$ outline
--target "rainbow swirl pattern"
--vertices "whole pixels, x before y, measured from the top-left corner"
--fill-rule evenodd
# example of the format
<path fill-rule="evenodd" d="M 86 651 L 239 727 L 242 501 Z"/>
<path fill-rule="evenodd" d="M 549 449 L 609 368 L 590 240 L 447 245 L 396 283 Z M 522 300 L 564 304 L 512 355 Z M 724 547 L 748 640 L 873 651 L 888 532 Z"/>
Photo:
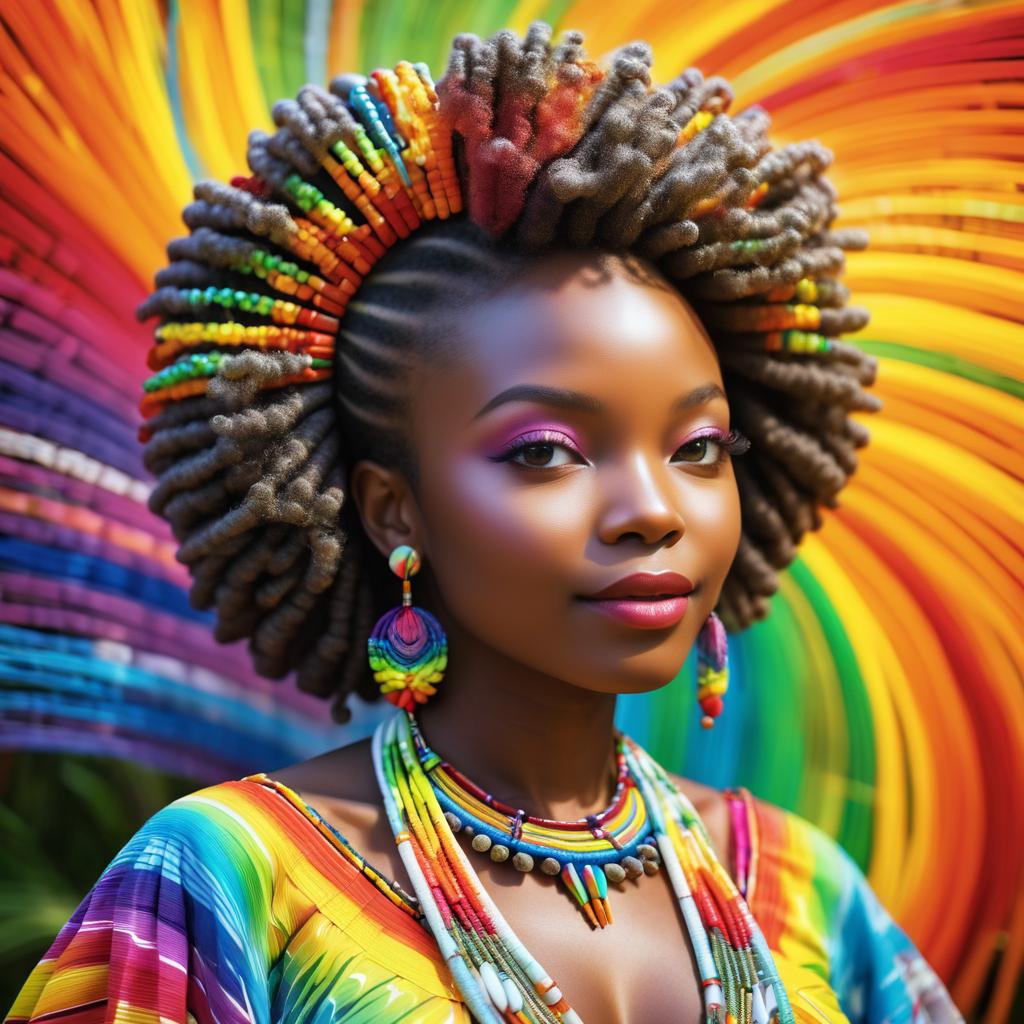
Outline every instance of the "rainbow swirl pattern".
<path fill-rule="evenodd" d="M 815 822 L 850 851 L 881 898 L 948 984 L 959 1007 L 988 1024 L 1009 1019 L 1024 957 L 1024 905 L 1021 901 L 1024 783 L 1024 366 L 1024 196 L 1019 187 L 1024 148 L 1019 129 L 1024 16 L 1019 0 L 935 3 L 852 0 L 842 3 L 697 0 L 674 6 L 646 0 L 610 7 L 598 0 L 452 5 L 350 0 L 129 0 L 57 6 L 6 0 L 0 13 L 0 735 L 6 748 L 114 753 L 211 781 L 309 756 L 354 733 L 328 726 L 322 703 L 251 673 L 243 649 L 214 643 L 208 616 L 188 607 L 186 578 L 169 531 L 145 506 L 149 485 L 135 436 L 150 332 L 132 321 L 198 177 L 228 178 L 244 169 L 245 136 L 251 127 L 271 128 L 270 103 L 335 73 L 421 59 L 440 69 L 454 33 L 525 27 L 533 17 L 584 31 L 594 56 L 636 36 L 652 40 L 661 81 L 689 63 L 731 79 L 736 110 L 757 101 L 770 112 L 777 143 L 814 136 L 834 150 L 842 226 L 865 227 L 873 244 L 849 257 L 845 280 L 873 317 L 857 341 L 880 359 L 876 392 L 884 401 L 854 480 L 783 579 L 769 618 L 730 642 L 730 684 L 724 712 L 709 733 L 700 729 L 690 664 L 669 688 L 620 703 L 619 725 L 671 769 L 715 785 L 738 784 Z"/>

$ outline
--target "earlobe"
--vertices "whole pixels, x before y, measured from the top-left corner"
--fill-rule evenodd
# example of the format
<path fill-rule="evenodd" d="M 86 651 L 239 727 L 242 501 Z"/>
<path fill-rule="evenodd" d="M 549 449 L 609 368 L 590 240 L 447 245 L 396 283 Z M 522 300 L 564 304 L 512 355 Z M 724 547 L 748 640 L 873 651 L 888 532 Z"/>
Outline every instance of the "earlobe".
<path fill-rule="evenodd" d="M 410 488 L 401 471 L 364 458 L 354 464 L 349 474 L 349 500 L 354 502 L 357 515 L 364 531 L 371 542 L 386 559 L 397 546 L 406 545 L 424 551 L 418 508 Z"/>

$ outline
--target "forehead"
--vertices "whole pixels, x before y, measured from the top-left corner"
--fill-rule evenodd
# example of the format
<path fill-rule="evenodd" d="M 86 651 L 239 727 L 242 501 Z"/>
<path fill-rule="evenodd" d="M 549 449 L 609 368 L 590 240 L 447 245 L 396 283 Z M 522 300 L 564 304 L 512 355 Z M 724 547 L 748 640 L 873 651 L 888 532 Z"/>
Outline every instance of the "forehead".
<path fill-rule="evenodd" d="M 619 261 L 594 254 L 561 253 L 537 260 L 508 287 L 472 306 L 457 317 L 453 359 L 421 368 L 413 404 L 445 404 L 448 415 L 471 408 L 466 419 L 495 393 L 520 382 L 559 385 L 594 394 L 610 407 L 646 403 L 656 407 L 663 395 L 666 405 L 682 391 L 710 381 L 722 383 L 717 356 L 710 338 L 692 307 L 666 279 L 644 261 L 623 266 Z"/>

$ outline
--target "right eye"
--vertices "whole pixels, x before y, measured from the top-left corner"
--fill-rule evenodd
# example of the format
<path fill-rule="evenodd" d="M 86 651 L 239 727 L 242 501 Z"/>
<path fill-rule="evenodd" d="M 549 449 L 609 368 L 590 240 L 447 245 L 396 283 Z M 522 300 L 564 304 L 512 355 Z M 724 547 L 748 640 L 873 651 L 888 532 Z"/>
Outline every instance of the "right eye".
<path fill-rule="evenodd" d="M 573 461 L 551 461 L 558 449 L 583 459 L 567 436 L 555 431 L 543 430 L 522 435 L 510 444 L 500 455 L 493 457 L 492 461 L 501 462 L 509 461 L 529 469 L 558 468 L 565 465 L 570 465 Z"/>

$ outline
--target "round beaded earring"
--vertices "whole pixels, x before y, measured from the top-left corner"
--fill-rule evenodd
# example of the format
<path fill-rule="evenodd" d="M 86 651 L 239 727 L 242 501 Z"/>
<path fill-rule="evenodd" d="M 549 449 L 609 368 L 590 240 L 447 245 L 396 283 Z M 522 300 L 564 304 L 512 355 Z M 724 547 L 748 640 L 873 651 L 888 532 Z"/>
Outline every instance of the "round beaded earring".
<path fill-rule="evenodd" d="M 447 663 L 447 636 L 437 619 L 427 610 L 412 606 L 411 579 L 421 568 L 421 560 L 417 551 L 409 545 L 399 545 L 393 549 L 389 557 L 389 567 L 402 581 L 402 604 L 389 610 L 378 619 L 368 640 L 369 663 L 385 699 L 410 712 L 418 704 L 425 703 L 435 692 Z"/>
<path fill-rule="evenodd" d="M 728 687 L 728 663 L 727 636 L 724 626 L 713 609 L 699 632 L 697 643 L 697 700 L 703 712 L 701 723 L 706 730 L 714 726 L 714 720 L 723 710 L 723 699 Z"/>

